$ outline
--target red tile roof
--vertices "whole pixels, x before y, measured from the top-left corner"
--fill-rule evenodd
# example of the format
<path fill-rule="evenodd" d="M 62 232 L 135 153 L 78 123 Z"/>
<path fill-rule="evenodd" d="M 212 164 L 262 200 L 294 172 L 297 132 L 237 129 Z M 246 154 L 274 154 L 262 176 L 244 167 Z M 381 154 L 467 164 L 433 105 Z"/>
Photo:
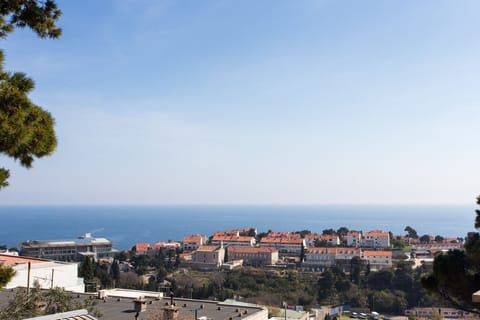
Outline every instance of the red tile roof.
<path fill-rule="evenodd" d="M 148 250 L 150 247 L 151 246 L 147 243 L 137 243 L 135 247 L 135 251 L 138 252 L 143 252 L 148 251 Z"/>
<path fill-rule="evenodd" d="M 366 232 L 364 236 L 367 237 L 367 236 L 374 237 L 389 237 L 389 233 L 388 232 L 384 232 L 379 230 L 374 230 L 372 231 Z"/>
<path fill-rule="evenodd" d="M 363 252 L 363 256 L 377 256 L 392 257 L 392 251 L 370 251 L 366 250 L 364 251 Z"/>
<path fill-rule="evenodd" d="M 190 235 L 184 236 L 183 241 L 183 242 L 190 243 L 200 243 L 204 237 L 204 236 L 198 234 L 196 235 Z"/>

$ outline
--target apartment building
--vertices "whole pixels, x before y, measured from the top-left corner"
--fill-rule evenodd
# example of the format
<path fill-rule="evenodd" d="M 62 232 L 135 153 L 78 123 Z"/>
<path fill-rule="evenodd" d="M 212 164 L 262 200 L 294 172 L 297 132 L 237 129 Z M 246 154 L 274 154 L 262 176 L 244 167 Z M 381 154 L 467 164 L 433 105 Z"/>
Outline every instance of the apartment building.
<path fill-rule="evenodd" d="M 64 240 L 29 240 L 21 243 L 21 255 L 31 257 L 54 260 L 73 261 L 78 261 L 82 260 L 87 256 L 92 258 L 96 261 L 100 259 L 110 259 L 119 251 L 112 248 L 113 242 L 105 238 L 95 238 L 91 236 L 92 235 L 88 233 L 78 239 Z"/>
<path fill-rule="evenodd" d="M 260 248 L 240 246 L 231 246 L 226 249 L 227 251 L 228 261 L 237 260 L 243 260 L 244 265 L 262 266 L 269 265 L 274 265 L 278 261 L 279 257 L 279 253 L 277 249 L 269 247 Z"/>

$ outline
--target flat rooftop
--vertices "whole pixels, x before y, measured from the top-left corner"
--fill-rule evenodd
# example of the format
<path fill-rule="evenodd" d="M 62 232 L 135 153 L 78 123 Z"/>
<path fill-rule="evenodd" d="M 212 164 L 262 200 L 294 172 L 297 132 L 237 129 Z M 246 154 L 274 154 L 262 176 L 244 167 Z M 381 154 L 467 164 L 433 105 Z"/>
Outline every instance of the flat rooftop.
<path fill-rule="evenodd" d="M 178 311 L 178 320 L 189 319 L 194 319 L 196 309 L 198 318 L 218 320 L 247 320 L 254 315 L 256 320 L 268 320 L 268 311 L 260 306 L 255 306 L 235 305 L 216 301 L 173 298 L 174 306 Z M 139 298 L 133 298 L 133 290 L 125 290 L 130 297 L 119 297 L 123 294 L 121 289 L 116 289 L 114 296 L 108 296 L 104 299 L 99 299 L 97 295 L 93 296 L 88 294 L 71 294 L 74 300 L 82 301 L 86 299 L 95 299 L 98 303 L 95 307 L 102 315 L 101 320 L 134 320 L 136 313 L 133 302 Z M 163 315 L 164 308 L 171 308 L 170 302 L 170 298 L 153 298 L 146 295 L 143 301 L 146 311 L 140 312 L 138 320 L 142 320 L 155 319 L 158 314 Z M 0 293 L 0 309 L 7 304 L 9 297 L 13 296 L 12 290 L 3 289 Z M 160 293 L 152 291 L 150 296 L 154 296 Z M 143 292 L 138 291 L 139 295 Z"/>

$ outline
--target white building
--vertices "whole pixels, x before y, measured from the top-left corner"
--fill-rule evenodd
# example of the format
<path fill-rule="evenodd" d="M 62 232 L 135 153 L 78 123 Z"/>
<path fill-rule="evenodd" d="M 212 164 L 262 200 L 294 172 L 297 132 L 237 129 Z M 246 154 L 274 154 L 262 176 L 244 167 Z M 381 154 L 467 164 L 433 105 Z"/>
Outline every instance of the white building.
<path fill-rule="evenodd" d="M 29 286 L 33 287 L 36 282 L 44 289 L 48 289 L 54 287 L 60 287 L 67 291 L 84 293 L 84 285 L 83 278 L 78 278 L 78 267 L 77 263 L 70 263 L 15 256 L 0 254 L 0 263 L 12 267 L 16 273 L 10 282 L 6 285 L 5 289 L 10 289 L 18 287 L 27 287 L 29 278 Z"/>
<path fill-rule="evenodd" d="M 390 248 L 390 236 L 388 232 L 386 232 L 378 230 L 373 230 L 375 231 L 370 231 L 365 233 L 362 239 L 362 247 L 371 248 L 381 248 L 385 249 Z"/>
<path fill-rule="evenodd" d="M 359 247 L 361 244 L 361 232 L 355 231 L 350 231 L 352 232 L 348 232 L 345 237 L 347 246 L 352 247 Z"/>
<path fill-rule="evenodd" d="M 392 266 L 392 251 L 374 251 L 364 250 L 362 253 L 362 258 L 366 263 L 370 264 L 371 269 L 374 270 L 380 270 L 386 268 L 391 268 Z"/>

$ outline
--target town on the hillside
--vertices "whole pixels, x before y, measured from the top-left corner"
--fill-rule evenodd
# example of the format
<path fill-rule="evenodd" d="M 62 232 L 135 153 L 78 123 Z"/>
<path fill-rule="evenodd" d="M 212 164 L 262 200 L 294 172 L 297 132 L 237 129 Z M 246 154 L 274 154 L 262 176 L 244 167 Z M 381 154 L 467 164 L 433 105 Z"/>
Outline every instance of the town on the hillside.
<path fill-rule="evenodd" d="M 0 299 L 0 306 L 6 303 L 4 293 L 17 288 L 30 288 L 49 289 L 60 287 L 81 297 L 94 295 L 106 304 L 109 299 L 130 299 L 138 319 L 147 319 L 146 308 L 153 312 L 145 301 L 153 302 L 168 296 L 187 305 L 198 299 L 216 304 L 210 309 L 218 311 L 241 302 L 245 308 L 255 308 L 255 316 L 237 311 L 239 317 L 245 319 L 263 319 L 280 317 L 286 319 L 329 319 L 334 317 L 367 318 L 402 316 L 412 318 L 432 318 L 436 317 L 459 318 L 467 316 L 467 312 L 455 309 L 440 300 L 431 298 L 415 285 L 420 273 L 430 271 L 434 256 L 450 250 L 463 250 L 463 239 L 429 235 L 419 236 L 413 228 L 405 227 L 406 235 L 394 235 L 383 230 L 355 231 L 342 227 L 337 230 L 327 229 L 320 233 L 314 233 L 308 230 L 283 232 L 277 231 L 259 232 L 253 227 L 215 232 L 210 236 L 199 234 L 185 235 L 181 241 L 161 241 L 154 243 L 136 243 L 129 250 L 121 251 L 114 248 L 114 242 L 108 239 L 94 237 L 90 234 L 71 240 L 29 240 L 21 243 L 20 250 L 4 250 L 0 255 L 0 263 L 10 266 L 15 270 L 15 276 L 7 283 Z M 173 302 L 162 313 L 166 317 L 173 316 L 177 303 Z M 110 307 L 106 308 L 107 319 L 123 319 Z M 271 287 L 283 280 L 286 293 Z M 212 301 L 226 301 L 221 307 Z M 207 314 L 204 319 L 218 319 Z M 408 289 L 402 281 L 410 281 Z M 398 290 L 390 292 L 386 290 L 393 287 Z"/>

